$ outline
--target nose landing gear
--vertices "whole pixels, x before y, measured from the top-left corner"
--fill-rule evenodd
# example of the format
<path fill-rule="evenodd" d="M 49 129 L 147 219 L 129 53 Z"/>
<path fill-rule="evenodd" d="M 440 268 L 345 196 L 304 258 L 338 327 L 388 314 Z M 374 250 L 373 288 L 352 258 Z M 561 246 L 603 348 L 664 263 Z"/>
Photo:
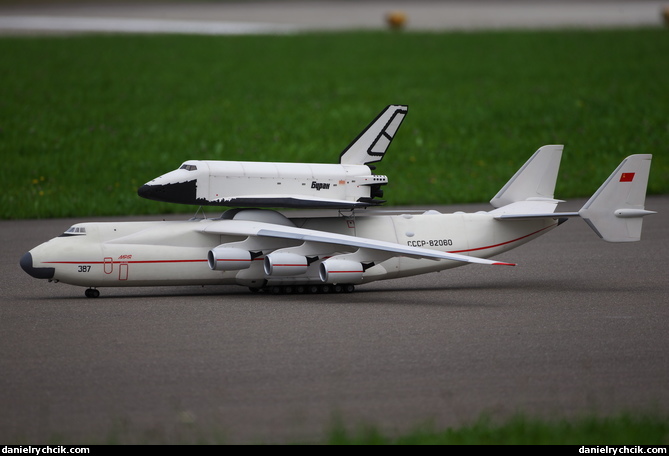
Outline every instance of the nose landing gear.
<path fill-rule="evenodd" d="M 92 288 L 90 288 L 85 290 L 85 296 L 88 298 L 95 298 L 99 297 L 100 293 L 99 290 Z"/>

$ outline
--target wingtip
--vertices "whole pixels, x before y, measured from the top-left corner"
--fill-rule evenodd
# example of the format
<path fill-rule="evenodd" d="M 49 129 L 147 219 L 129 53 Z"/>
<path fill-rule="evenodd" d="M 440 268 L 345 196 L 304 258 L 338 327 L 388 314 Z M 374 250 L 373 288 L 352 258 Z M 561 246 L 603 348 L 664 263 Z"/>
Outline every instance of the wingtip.
<path fill-rule="evenodd" d="M 497 262 L 496 262 L 492 264 L 495 265 L 512 266 L 516 266 L 516 264 L 515 263 Z"/>

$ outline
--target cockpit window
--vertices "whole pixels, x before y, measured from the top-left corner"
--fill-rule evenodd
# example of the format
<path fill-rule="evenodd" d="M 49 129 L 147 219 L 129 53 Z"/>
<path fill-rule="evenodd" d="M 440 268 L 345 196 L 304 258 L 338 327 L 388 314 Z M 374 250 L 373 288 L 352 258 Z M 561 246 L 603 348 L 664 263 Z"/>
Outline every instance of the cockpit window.
<path fill-rule="evenodd" d="M 196 165 L 192 165 L 184 164 L 180 167 L 180 169 L 184 169 L 188 171 L 192 171 L 197 170 L 197 166 Z"/>
<path fill-rule="evenodd" d="M 73 226 L 64 232 L 62 236 L 66 236 L 85 235 L 86 233 L 86 228 L 84 227 Z"/>

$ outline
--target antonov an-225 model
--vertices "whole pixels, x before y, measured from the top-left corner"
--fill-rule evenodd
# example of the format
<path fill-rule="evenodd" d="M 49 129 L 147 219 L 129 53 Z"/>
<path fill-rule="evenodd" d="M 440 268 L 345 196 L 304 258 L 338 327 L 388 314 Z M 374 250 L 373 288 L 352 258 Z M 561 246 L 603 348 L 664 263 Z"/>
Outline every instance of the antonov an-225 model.
<path fill-rule="evenodd" d="M 98 297 L 100 287 L 125 287 L 179 285 L 216 285 L 235 284 L 270 293 L 331 292 L 352 292 L 355 285 L 439 271 L 473 263 L 484 265 L 514 265 L 490 258 L 524 244 L 545 234 L 571 217 L 580 217 L 604 240 L 612 242 L 640 241 L 643 217 L 654 212 L 645 209 L 645 199 L 652 155 L 646 153 L 626 157 L 578 212 L 555 212 L 559 201 L 553 198 L 563 145 L 540 147 L 490 201 L 494 209 L 487 212 L 443 214 L 433 210 L 420 213 L 376 214 L 372 212 L 361 215 L 353 210 L 330 217 L 307 217 L 298 213 L 290 218 L 277 211 L 257 208 L 236 208 L 225 211 L 219 219 L 195 218 L 183 221 L 78 223 L 60 236 L 33 248 L 20 259 L 20 266 L 32 277 L 86 287 L 86 297 Z M 389 122 L 372 123 L 359 150 L 373 150 L 383 136 L 387 144 L 377 149 L 384 152 L 399 124 L 395 116 L 407 114 L 406 106 L 390 106 L 380 117 L 390 112 Z M 281 198 L 302 198 L 309 193 L 299 192 L 295 195 L 281 193 Z"/>

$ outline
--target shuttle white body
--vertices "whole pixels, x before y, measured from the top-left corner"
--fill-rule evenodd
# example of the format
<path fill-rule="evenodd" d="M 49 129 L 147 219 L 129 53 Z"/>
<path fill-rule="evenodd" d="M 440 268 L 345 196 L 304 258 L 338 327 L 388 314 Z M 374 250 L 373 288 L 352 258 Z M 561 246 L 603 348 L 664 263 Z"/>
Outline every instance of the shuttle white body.
<path fill-rule="evenodd" d="M 340 154 L 340 164 L 199 160 L 187 160 L 177 169 L 156 178 L 139 188 L 138 194 L 145 198 L 167 202 L 196 205 L 239 207 L 333 208 L 352 208 L 374 206 L 384 203 L 382 186 L 388 183 L 387 176 L 373 174 L 374 166 L 370 164 L 381 160 L 409 110 L 405 105 L 390 105 Z"/>

